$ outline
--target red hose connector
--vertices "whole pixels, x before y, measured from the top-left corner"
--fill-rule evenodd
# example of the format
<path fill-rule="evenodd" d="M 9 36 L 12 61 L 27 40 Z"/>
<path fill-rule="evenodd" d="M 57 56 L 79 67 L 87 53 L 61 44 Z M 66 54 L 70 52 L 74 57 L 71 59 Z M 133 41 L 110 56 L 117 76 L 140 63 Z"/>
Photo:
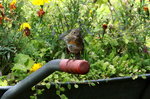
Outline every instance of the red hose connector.
<path fill-rule="evenodd" d="M 89 72 L 89 70 L 90 66 L 88 62 L 84 60 L 73 60 L 67 59 L 63 59 L 61 60 L 59 65 L 61 70 L 65 72 L 67 72 L 75 74 L 85 74 Z"/>

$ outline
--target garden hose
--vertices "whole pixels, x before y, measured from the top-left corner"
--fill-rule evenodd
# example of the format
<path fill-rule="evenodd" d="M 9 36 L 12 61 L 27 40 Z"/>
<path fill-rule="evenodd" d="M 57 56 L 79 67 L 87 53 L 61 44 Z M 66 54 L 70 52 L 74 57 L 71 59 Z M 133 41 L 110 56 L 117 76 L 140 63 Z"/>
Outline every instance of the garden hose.
<path fill-rule="evenodd" d="M 25 90 L 29 89 L 45 78 L 51 74 L 52 73 L 56 71 L 60 71 L 76 74 L 84 74 L 88 73 L 90 66 L 88 62 L 84 60 L 76 60 L 64 59 L 60 60 L 62 59 L 58 59 L 50 61 L 45 65 L 41 67 L 41 68 L 34 72 L 30 75 L 26 77 L 26 78 L 15 85 L 5 92 L 1 98 L 2 99 L 13 99 L 17 98 L 18 95 L 23 93 Z"/>

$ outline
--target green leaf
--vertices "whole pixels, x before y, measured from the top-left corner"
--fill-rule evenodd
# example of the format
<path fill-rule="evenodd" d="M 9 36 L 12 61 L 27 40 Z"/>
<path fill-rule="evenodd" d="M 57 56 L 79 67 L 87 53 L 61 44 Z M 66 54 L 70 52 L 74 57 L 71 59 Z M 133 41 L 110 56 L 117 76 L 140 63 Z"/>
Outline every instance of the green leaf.
<path fill-rule="evenodd" d="M 58 75 L 54 75 L 54 78 L 57 79 L 60 77 Z"/>
<path fill-rule="evenodd" d="M 124 41 L 127 45 L 129 42 L 129 37 L 125 35 L 126 36 L 123 36 Z"/>
<path fill-rule="evenodd" d="M 60 97 L 62 99 L 68 99 L 65 94 L 61 94 Z"/>
<path fill-rule="evenodd" d="M 60 91 L 64 92 L 65 90 L 65 88 L 63 87 L 58 88 L 60 89 Z"/>
<path fill-rule="evenodd" d="M 119 56 L 115 56 L 117 57 L 114 57 L 112 61 L 114 65 L 118 64 Z"/>
<path fill-rule="evenodd" d="M 21 71 L 25 71 L 26 73 L 27 69 L 25 66 L 26 65 L 24 65 L 17 63 L 13 65 L 15 66 L 12 68 L 12 71 L 19 70 Z"/>
<path fill-rule="evenodd" d="M 108 0 L 97 0 L 97 2 L 96 3 L 100 5 L 105 4 L 107 4 Z"/>
<path fill-rule="evenodd" d="M 28 55 L 22 54 L 17 54 L 14 59 L 15 64 L 16 63 L 19 63 L 24 64 L 30 57 Z"/>
<path fill-rule="evenodd" d="M 26 63 L 27 64 L 25 64 L 28 69 L 32 67 L 35 62 L 30 58 L 29 58 Z"/>
<path fill-rule="evenodd" d="M 95 86 L 97 84 L 93 83 L 90 83 L 90 85 Z"/>
<path fill-rule="evenodd" d="M 64 59 L 66 55 L 64 54 L 66 53 L 62 53 L 61 58 L 62 59 Z"/>
<path fill-rule="evenodd" d="M 71 84 L 68 84 L 67 86 L 70 91 L 71 88 Z"/>
<path fill-rule="evenodd" d="M 109 65 L 110 65 L 109 62 L 104 62 L 106 63 L 102 64 L 102 69 L 105 70 L 106 70 Z"/>
<path fill-rule="evenodd" d="M 42 94 L 44 90 L 45 89 L 38 89 L 37 92 L 38 95 Z"/>
<path fill-rule="evenodd" d="M 35 86 L 34 86 L 30 89 L 32 89 L 32 91 L 36 90 Z"/>
<path fill-rule="evenodd" d="M 148 78 L 144 75 L 142 75 L 142 78 L 144 79 Z"/>
<path fill-rule="evenodd" d="M 21 67 L 26 70 L 27 69 L 31 68 L 34 63 L 33 59 L 28 56 L 30 55 L 21 54 L 17 54 L 14 59 L 15 63 L 16 64 L 14 65 L 18 67 L 16 68 L 15 66 L 14 69 L 15 67 L 16 69 L 19 68 L 19 67 L 16 65 L 19 65 L 19 64 L 23 66 L 20 66 L 20 67 L 20 71 L 21 69 Z M 25 67 L 26 67 L 26 68 L 25 69 Z"/>
<path fill-rule="evenodd" d="M 47 83 L 45 84 L 47 89 L 50 89 L 51 85 L 52 84 Z"/>
<path fill-rule="evenodd" d="M 59 57 L 57 56 L 61 55 L 62 51 L 59 51 L 55 53 L 54 56 L 55 57 Z"/>
<path fill-rule="evenodd" d="M 121 57 L 122 61 L 126 61 L 128 58 L 128 54 L 125 54 L 122 58 Z"/>
<path fill-rule="evenodd" d="M 8 86 L 8 82 L 5 80 L 4 81 L 0 80 L 0 86 Z"/>
<path fill-rule="evenodd" d="M 145 66 L 149 66 L 150 64 L 150 59 L 145 59 L 143 62 L 144 67 Z"/>
<path fill-rule="evenodd" d="M 132 76 L 133 81 L 134 80 L 138 78 L 138 75 L 133 75 L 135 76 Z"/>
<path fill-rule="evenodd" d="M 57 90 L 56 93 L 58 95 L 60 95 L 60 90 Z"/>
<path fill-rule="evenodd" d="M 147 71 L 148 69 L 150 72 L 150 65 L 145 67 Z"/>
<path fill-rule="evenodd" d="M 116 52 L 114 50 L 110 53 L 109 58 L 112 59 L 115 57 Z"/>
<path fill-rule="evenodd" d="M 80 87 L 76 84 L 73 86 L 76 88 Z"/>

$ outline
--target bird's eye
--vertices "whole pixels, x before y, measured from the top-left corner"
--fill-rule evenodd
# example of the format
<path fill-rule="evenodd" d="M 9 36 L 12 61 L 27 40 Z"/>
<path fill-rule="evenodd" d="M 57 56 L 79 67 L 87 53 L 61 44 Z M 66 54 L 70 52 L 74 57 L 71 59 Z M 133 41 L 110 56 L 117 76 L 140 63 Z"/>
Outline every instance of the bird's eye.
<path fill-rule="evenodd" d="M 76 34 L 76 32 L 73 32 L 73 34 Z"/>

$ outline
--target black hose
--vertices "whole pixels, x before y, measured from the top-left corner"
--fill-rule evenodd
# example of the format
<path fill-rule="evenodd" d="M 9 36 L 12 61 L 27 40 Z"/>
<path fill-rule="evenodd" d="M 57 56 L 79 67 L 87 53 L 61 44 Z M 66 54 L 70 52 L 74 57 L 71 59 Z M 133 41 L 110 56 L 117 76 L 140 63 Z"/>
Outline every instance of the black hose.
<path fill-rule="evenodd" d="M 36 84 L 48 76 L 55 71 L 59 71 L 60 69 L 59 64 L 61 60 L 60 59 L 56 59 L 56 60 L 49 61 L 46 65 L 43 66 L 35 72 L 34 72 L 23 80 L 21 81 L 13 87 L 9 89 L 9 90 L 5 92 L 1 98 L 2 99 L 15 99 L 17 95 L 18 95 L 22 93 L 26 90 L 29 89 Z"/>

